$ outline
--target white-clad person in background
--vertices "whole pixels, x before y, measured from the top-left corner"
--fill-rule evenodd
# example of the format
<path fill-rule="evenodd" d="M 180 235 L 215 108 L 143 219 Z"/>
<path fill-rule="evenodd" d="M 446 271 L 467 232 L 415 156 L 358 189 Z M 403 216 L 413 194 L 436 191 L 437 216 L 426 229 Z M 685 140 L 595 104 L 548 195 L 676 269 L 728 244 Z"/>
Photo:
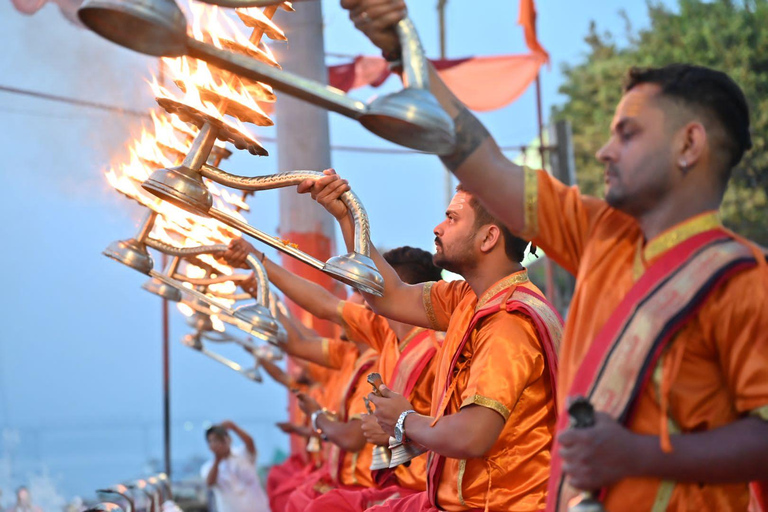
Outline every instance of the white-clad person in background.
<path fill-rule="evenodd" d="M 216 512 L 269 512 L 268 501 L 256 470 L 257 457 L 255 444 L 251 436 L 231 421 L 225 421 L 206 430 L 206 439 L 214 458 L 204 464 L 200 471 L 202 476 L 214 494 Z M 244 446 L 233 450 L 231 446 L 232 440 L 228 431 L 234 432 L 240 439 Z"/>

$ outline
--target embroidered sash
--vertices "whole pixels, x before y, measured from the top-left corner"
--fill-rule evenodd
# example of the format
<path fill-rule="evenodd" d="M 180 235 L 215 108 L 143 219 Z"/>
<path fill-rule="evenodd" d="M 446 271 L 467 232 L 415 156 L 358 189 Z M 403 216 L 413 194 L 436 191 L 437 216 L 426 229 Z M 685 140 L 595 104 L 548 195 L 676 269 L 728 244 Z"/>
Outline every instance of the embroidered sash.
<path fill-rule="evenodd" d="M 700 308 L 707 297 L 733 274 L 757 263 L 748 247 L 732 239 L 721 229 L 713 229 L 691 237 L 663 255 L 644 272 L 611 315 L 592 343 L 574 378 L 568 396 L 586 396 L 597 410 L 604 412 L 626 425 L 629 421 L 637 398 L 649 381 L 661 354 L 675 335 Z M 579 492 L 565 483 L 556 442 L 553 448 L 547 507 L 547 512 L 566 511 L 570 502 Z M 558 423 L 558 431 L 567 428 L 568 416 L 561 413 Z"/>
<path fill-rule="evenodd" d="M 426 329 L 417 328 L 417 331 L 400 356 L 393 371 L 391 379 L 391 389 L 407 398 L 411 395 L 416 384 L 422 373 L 426 368 L 436 353 L 436 348 L 434 344 L 429 341 L 434 332 Z"/>
<path fill-rule="evenodd" d="M 415 333 L 408 343 L 405 349 L 400 355 L 392 374 L 390 386 L 393 391 L 408 398 L 413 391 L 414 387 L 436 353 L 437 349 L 430 339 L 434 335 L 434 331 L 416 327 Z M 395 472 L 395 467 L 372 471 L 372 476 L 377 485 L 383 487 L 391 482 Z"/>
<path fill-rule="evenodd" d="M 554 401 L 558 368 L 557 363 L 557 355 L 562 337 L 562 320 L 552 305 L 543 297 L 527 288 L 512 286 L 501 291 L 489 300 L 485 306 L 475 312 L 452 359 L 448 374 L 452 375 L 464 348 L 481 320 L 495 313 L 502 311 L 509 313 L 517 312 L 525 315 L 533 322 L 545 356 Z M 437 496 L 439 482 L 445 462 L 445 457 L 431 452 L 428 467 L 427 492 L 432 506 L 437 507 Z M 446 381 L 443 397 L 438 408 L 438 417 L 442 415 L 449 404 L 454 390 L 450 376 Z"/>

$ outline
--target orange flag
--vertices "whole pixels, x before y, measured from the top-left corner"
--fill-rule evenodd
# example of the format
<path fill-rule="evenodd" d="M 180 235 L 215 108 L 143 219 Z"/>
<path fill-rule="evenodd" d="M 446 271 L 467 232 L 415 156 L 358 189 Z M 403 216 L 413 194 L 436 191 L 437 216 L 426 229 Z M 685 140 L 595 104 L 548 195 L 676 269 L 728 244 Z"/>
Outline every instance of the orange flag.
<path fill-rule="evenodd" d="M 549 53 L 542 47 L 537 38 L 536 31 L 536 10 L 534 0 L 520 0 L 519 9 L 519 15 L 518 24 L 523 27 L 527 46 L 534 53 L 543 57 L 545 62 L 549 63 Z"/>

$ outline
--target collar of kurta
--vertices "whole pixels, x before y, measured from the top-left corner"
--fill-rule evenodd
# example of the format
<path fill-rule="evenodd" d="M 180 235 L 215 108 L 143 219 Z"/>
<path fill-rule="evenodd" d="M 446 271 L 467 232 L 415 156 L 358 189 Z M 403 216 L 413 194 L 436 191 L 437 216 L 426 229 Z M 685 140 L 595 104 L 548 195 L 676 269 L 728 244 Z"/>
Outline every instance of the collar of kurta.
<path fill-rule="evenodd" d="M 709 230 L 722 227 L 722 222 L 718 211 L 708 211 L 695 216 L 673 226 L 645 243 L 639 241 L 633 267 L 633 274 L 635 282 L 642 275 L 646 268 L 660 256 L 694 236 Z"/>
<path fill-rule="evenodd" d="M 476 311 L 482 308 L 492 299 L 502 291 L 516 285 L 528 282 L 528 274 L 526 269 L 524 269 L 507 276 L 498 281 L 484 292 L 479 298 L 475 307 Z"/>

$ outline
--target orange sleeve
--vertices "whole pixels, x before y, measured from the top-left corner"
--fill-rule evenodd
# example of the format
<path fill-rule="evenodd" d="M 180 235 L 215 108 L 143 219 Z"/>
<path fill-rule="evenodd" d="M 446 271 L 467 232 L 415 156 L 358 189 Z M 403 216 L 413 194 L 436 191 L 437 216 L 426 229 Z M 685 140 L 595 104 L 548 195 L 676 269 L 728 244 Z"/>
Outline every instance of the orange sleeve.
<path fill-rule="evenodd" d="M 372 387 L 367 381 L 367 376 L 369 372 L 365 372 L 358 382 L 354 393 L 347 404 L 347 420 L 360 419 L 363 414 L 367 414 L 367 410 L 364 399 L 372 391 Z M 378 372 L 377 365 L 374 365 L 370 370 L 370 372 Z"/>
<path fill-rule="evenodd" d="M 423 288 L 423 304 L 432 329 L 436 331 L 446 331 L 450 320 L 451 315 L 456 308 L 467 293 L 473 293 L 466 281 L 460 280 L 451 282 L 441 281 L 424 283 Z"/>
<path fill-rule="evenodd" d="M 716 300 L 708 302 L 703 311 L 702 319 L 712 318 L 711 330 L 721 362 L 727 385 L 734 400 L 736 409 L 739 413 L 756 415 L 768 421 L 768 315 L 765 308 L 768 303 L 768 267 L 759 267 L 742 272 L 730 279 L 724 289 L 717 292 Z M 707 315 L 707 310 L 712 311 L 712 315 Z"/>
<path fill-rule="evenodd" d="M 478 405 L 493 409 L 507 420 L 527 385 L 543 375 L 545 365 L 533 325 L 525 318 L 517 314 L 497 313 L 485 320 L 472 341 L 473 354 L 467 385 L 461 396 L 461 406 Z"/>
<path fill-rule="evenodd" d="M 337 370 L 342 368 L 347 353 L 351 350 L 355 350 L 354 344 L 334 338 L 323 338 L 323 351 L 325 358 L 328 363 L 329 367 Z"/>
<path fill-rule="evenodd" d="M 316 383 L 320 384 L 324 384 L 328 379 L 331 371 L 327 368 L 311 362 L 306 362 L 305 367 L 304 367 L 310 379 Z"/>
<path fill-rule="evenodd" d="M 577 187 L 568 187 L 542 170 L 538 171 L 525 168 L 525 229 L 519 236 L 532 242 L 543 249 L 546 254 L 568 271 L 575 274 L 590 231 L 599 217 L 611 210 L 607 203 L 596 198 L 582 195 Z"/>
<path fill-rule="evenodd" d="M 387 333 L 390 331 L 389 326 L 385 318 L 378 315 L 364 306 L 351 303 L 344 301 L 339 301 L 339 312 L 348 336 L 350 339 L 367 344 L 377 352 L 381 353 L 387 337 Z"/>

